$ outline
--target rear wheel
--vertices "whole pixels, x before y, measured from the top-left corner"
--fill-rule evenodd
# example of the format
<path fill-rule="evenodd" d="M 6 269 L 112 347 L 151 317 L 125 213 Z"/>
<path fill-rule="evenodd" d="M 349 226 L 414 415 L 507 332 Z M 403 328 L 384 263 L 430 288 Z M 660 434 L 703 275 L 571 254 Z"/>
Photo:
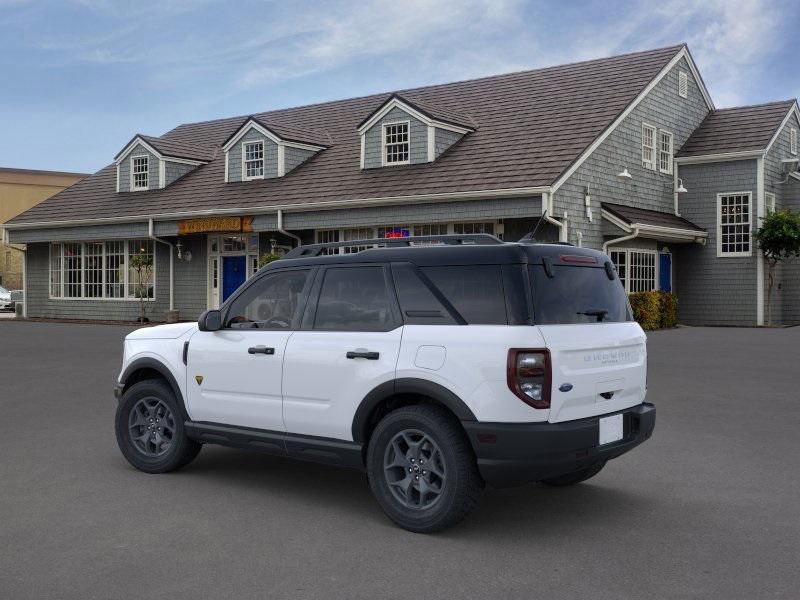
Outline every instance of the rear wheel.
<path fill-rule="evenodd" d="M 381 507 L 390 519 L 409 531 L 427 533 L 442 530 L 462 520 L 475 506 L 483 486 L 469 442 L 454 417 L 444 409 L 434 406 L 420 405 L 400 408 L 387 415 L 377 426 L 369 442 L 367 458 L 368 473 L 371 489 Z"/>
<path fill-rule="evenodd" d="M 540 482 L 547 485 L 560 487 L 573 485 L 587 480 L 595 476 L 602 470 L 606 463 L 602 462 L 578 471 L 555 477 L 542 480 Z"/>
<path fill-rule="evenodd" d="M 202 445 L 188 438 L 185 433 L 183 418 L 173 391 L 165 382 L 153 378 L 133 384 L 124 394 L 117 408 L 115 427 L 118 446 L 129 463 L 141 471 L 152 473 L 161 473 L 176 470 L 191 462 L 197 455 Z"/>

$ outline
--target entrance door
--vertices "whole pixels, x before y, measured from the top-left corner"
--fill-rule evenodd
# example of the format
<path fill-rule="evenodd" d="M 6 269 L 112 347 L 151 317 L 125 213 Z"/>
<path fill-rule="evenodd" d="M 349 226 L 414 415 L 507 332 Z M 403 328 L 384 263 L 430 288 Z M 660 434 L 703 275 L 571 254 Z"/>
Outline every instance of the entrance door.
<path fill-rule="evenodd" d="M 192 336 L 188 349 L 187 370 L 188 409 L 193 420 L 251 427 L 264 430 L 284 431 L 282 411 L 282 379 L 284 354 L 287 342 L 298 324 L 307 296 L 311 269 L 292 269 L 277 272 L 258 278 L 235 297 L 224 315 L 225 323 L 220 331 L 199 331 Z"/>
<path fill-rule="evenodd" d="M 659 286 L 661 291 L 671 292 L 672 283 L 671 254 L 667 253 L 660 253 L 659 271 Z"/>
<path fill-rule="evenodd" d="M 222 301 L 224 302 L 235 290 L 239 288 L 246 279 L 246 256 L 225 256 L 223 259 L 223 294 Z"/>

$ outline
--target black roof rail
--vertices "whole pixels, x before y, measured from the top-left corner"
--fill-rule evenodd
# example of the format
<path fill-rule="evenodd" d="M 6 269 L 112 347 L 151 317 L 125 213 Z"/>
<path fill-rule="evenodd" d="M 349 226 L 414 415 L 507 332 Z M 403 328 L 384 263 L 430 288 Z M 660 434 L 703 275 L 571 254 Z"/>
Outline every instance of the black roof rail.
<path fill-rule="evenodd" d="M 365 239 L 303 245 L 297 247 L 285 254 L 283 258 L 317 257 L 325 250 L 342 247 L 357 247 L 366 246 L 365 250 L 375 247 L 407 247 L 415 243 L 423 243 L 447 245 L 486 245 L 503 244 L 504 242 L 495 236 L 488 234 L 471 234 L 459 235 L 454 235 L 411 236 L 398 238 L 383 238 Z"/>

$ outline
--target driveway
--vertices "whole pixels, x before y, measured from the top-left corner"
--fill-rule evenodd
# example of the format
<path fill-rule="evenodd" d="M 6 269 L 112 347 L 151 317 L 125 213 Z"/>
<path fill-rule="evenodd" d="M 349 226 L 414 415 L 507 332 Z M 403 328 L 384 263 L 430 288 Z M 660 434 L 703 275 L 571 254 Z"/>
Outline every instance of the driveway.
<path fill-rule="evenodd" d="M 486 493 L 475 512 L 462 525 L 437 536 L 412 535 L 391 525 L 374 503 L 362 474 L 217 447 L 205 447 L 193 465 L 178 473 L 153 477 L 131 469 L 117 450 L 113 430 L 114 402 L 110 387 L 121 360 L 122 327 L 0 321 L 0 598 L 218 598 L 543 598 L 566 599 L 796 598 L 800 587 L 800 480 L 797 463 L 800 447 L 800 373 L 797 366 L 800 328 L 776 330 L 686 328 L 650 334 L 650 400 L 658 404 L 658 421 L 653 439 L 612 463 L 593 481 L 566 490 L 532 486 Z"/>

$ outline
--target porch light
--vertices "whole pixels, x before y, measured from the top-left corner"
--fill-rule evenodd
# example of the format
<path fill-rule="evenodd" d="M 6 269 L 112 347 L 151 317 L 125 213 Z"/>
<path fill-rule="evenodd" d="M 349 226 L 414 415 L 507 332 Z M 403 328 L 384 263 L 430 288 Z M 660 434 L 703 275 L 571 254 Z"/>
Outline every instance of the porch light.
<path fill-rule="evenodd" d="M 618 173 L 617 176 L 618 179 L 623 182 L 630 181 L 634 178 L 632 176 L 628 171 L 627 167 L 624 167 L 622 172 Z"/>
<path fill-rule="evenodd" d="M 675 190 L 675 192 L 679 194 L 686 193 L 689 191 L 684 187 L 683 181 L 680 177 L 678 180 L 678 186 Z"/>

